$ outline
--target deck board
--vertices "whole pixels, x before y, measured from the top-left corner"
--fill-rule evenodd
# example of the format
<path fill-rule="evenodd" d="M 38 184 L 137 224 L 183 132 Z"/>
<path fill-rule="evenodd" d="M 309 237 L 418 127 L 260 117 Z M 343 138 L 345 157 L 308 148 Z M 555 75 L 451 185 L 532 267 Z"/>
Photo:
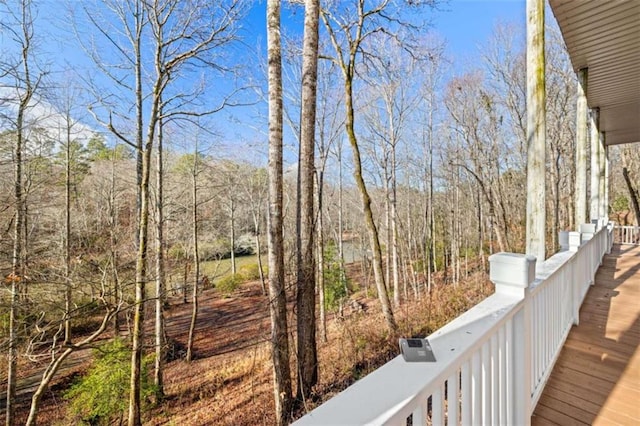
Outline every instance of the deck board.
<path fill-rule="evenodd" d="M 573 327 L 531 419 L 533 425 L 640 425 L 640 247 L 615 246 L 611 254 L 606 256 L 596 276 L 595 283 L 589 290 L 580 312 L 580 325 Z"/>

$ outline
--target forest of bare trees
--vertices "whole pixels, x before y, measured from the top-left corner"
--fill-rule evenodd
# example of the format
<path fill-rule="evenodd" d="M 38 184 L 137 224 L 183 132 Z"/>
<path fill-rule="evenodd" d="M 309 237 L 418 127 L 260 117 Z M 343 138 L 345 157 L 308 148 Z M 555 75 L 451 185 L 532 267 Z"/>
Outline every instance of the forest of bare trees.
<path fill-rule="evenodd" d="M 178 361 L 196 369 L 203 292 L 243 276 L 239 261 L 253 255 L 255 281 L 269 317 L 270 421 L 286 425 L 317 393 L 322 362 L 317 353 L 328 341 L 327 326 L 357 290 L 371 294 L 387 337 L 392 341 L 400 328 L 396 314 L 411 302 L 429 299 L 436 282 L 453 288 L 488 267 L 487 256 L 498 251 L 524 252 L 526 200 L 526 107 L 524 29 L 514 24 L 496 24 L 490 37 L 479 46 L 479 60 L 462 66 L 447 56 L 446 43 L 428 25 L 437 2 L 270 0 L 256 6 L 242 0 L 131 0 L 78 2 L 65 11 L 65 38 L 56 41 L 57 56 L 71 49 L 84 58 L 82 68 L 54 59 L 46 42 L 53 30 L 42 22 L 46 4 L 34 0 L 0 1 L 0 264 L 0 350 L 6 355 L 0 368 L 5 424 L 36 424 L 41 403 L 65 363 L 79 352 L 121 338 L 127 350 L 126 409 L 118 407 L 120 424 L 142 425 L 148 405 L 161 406 L 169 400 L 164 369 Z M 558 231 L 575 229 L 575 136 L 577 80 L 556 27 L 548 22 L 546 52 L 547 127 L 546 252 L 556 252 Z M 629 146 L 610 148 L 610 218 L 618 223 L 639 225 L 640 150 Z M 171 303 L 190 305 L 182 352 L 164 327 Z M 241 31 L 254 7 L 266 14 L 266 46 L 256 53 Z M 21 415 L 16 409 L 21 381 L 34 370 L 38 378 Z M 252 137 L 222 138 L 220 130 L 229 126 L 256 130 Z M 298 29 L 283 28 L 283 13 L 301 12 Z M 347 278 L 348 263 L 357 260 L 362 282 L 352 285 Z M 229 275 L 214 277 L 208 265 L 229 262 Z"/>

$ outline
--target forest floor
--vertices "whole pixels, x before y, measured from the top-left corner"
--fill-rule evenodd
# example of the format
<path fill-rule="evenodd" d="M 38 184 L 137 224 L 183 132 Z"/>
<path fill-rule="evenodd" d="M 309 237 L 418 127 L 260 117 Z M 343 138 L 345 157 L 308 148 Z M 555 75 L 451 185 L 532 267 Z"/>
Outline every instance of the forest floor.
<path fill-rule="evenodd" d="M 151 425 L 269 425 L 274 423 L 272 377 L 269 346 L 270 328 L 267 300 L 258 281 L 245 284 L 226 298 L 214 290 L 205 290 L 201 296 L 194 345 L 194 359 L 190 364 L 183 361 L 187 339 L 192 303 L 185 304 L 178 298 L 172 300 L 166 314 L 167 334 L 174 350 L 165 370 L 165 399 L 162 404 L 150 404 L 145 408 L 144 423 Z M 319 363 L 319 382 L 311 399 L 300 404 L 294 417 L 298 417 L 397 355 L 397 339 L 388 337 L 377 299 L 364 290 L 353 293 L 345 306 L 343 318 L 332 314 L 327 319 L 327 343 L 318 339 Z M 426 336 L 472 306 L 492 292 L 492 286 L 483 272 L 475 272 L 458 285 L 435 284 L 430 295 L 420 294 L 418 299 L 409 288 L 409 297 L 395 313 L 402 336 Z M 68 403 L 61 395 L 89 367 L 92 355 L 90 350 L 76 352 L 67 362 L 43 398 L 38 418 L 38 424 L 71 425 L 67 412 Z M 28 371 L 24 370 L 19 381 L 17 408 L 18 425 L 25 422 L 31 396 L 40 376 L 36 366 Z M 295 338 L 295 319 L 293 305 L 289 312 L 290 342 Z M 357 268 L 351 267 L 348 273 L 352 282 L 361 283 L 364 279 Z M 294 346 L 291 342 L 292 373 L 295 377 Z"/>

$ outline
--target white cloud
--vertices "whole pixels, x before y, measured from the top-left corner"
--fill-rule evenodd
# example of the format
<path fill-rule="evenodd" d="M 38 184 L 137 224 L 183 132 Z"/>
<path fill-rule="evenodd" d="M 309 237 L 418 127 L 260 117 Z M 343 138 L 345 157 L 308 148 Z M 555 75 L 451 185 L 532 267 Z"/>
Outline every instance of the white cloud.
<path fill-rule="evenodd" d="M 44 130 L 49 138 L 55 141 L 65 140 L 66 136 L 67 121 L 66 116 L 49 103 L 34 97 L 30 103 L 25 113 L 25 125 L 32 129 L 36 128 Z M 18 105 L 18 95 L 16 89 L 7 87 L 0 87 L 0 131 L 10 129 L 14 125 L 17 113 Z M 93 128 L 80 122 L 77 118 L 72 116 L 71 119 L 72 138 L 85 143 L 95 134 L 100 132 Z"/>

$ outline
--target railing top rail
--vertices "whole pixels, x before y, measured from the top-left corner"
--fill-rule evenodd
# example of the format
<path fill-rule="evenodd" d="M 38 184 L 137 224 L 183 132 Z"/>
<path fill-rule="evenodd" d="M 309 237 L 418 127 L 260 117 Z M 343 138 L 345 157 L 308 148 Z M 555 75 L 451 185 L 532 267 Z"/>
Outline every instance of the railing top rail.
<path fill-rule="evenodd" d="M 295 425 L 374 425 L 386 423 L 403 423 L 421 405 L 424 410 L 427 398 L 442 389 L 443 383 L 459 373 L 466 363 L 476 359 L 479 350 L 485 351 L 487 342 L 494 338 L 505 324 L 514 327 L 512 319 L 521 313 L 525 313 L 524 317 L 517 317 L 518 324 L 528 324 L 527 307 L 536 298 L 549 292 L 538 293 L 559 280 L 557 275 L 567 268 L 584 268 L 583 261 L 594 262 L 593 256 L 601 256 L 606 248 L 604 243 L 611 244 L 611 238 L 602 234 L 612 232 L 612 223 L 597 230 L 591 228 L 582 235 L 591 238 L 581 243 L 579 233 L 577 245 L 571 242 L 569 250 L 558 252 L 540 264 L 536 271 L 534 280 L 532 268 L 536 266 L 521 255 L 512 255 L 516 260 L 515 269 L 505 268 L 499 264 L 513 263 L 509 254 L 497 254 L 495 274 L 492 263 L 492 279 L 496 285 L 496 292 L 492 295 L 432 334 L 428 338 L 437 362 L 433 363 L 423 362 L 407 363 L 400 355 L 303 417 L 297 421 Z M 520 395 L 527 394 L 526 398 L 535 397 L 528 389 L 516 388 Z M 537 376 L 536 389 L 543 387 L 546 380 L 543 376 Z M 563 317 L 562 328 L 567 326 L 566 320 L 573 321 L 571 311 Z M 522 329 L 512 335 L 528 336 L 526 329 Z M 538 361 L 550 362 L 551 368 L 554 362 L 538 357 Z M 522 406 L 521 413 L 532 407 Z M 521 344 L 520 350 L 530 351 Z M 588 283 L 586 272 L 582 280 Z M 518 277 L 511 276 L 509 272 L 515 272 Z M 531 351 L 524 358 L 533 356 Z M 531 399 L 528 404 L 536 404 Z M 528 371 L 528 366 L 521 371 Z"/>
<path fill-rule="evenodd" d="M 540 264 L 539 268 L 536 269 L 536 280 L 530 285 L 529 290 L 533 293 L 546 281 L 561 270 L 568 262 L 572 257 L 576 256 L 578 252 L 573 252 L 568 250 L 566 251 L 559 251 Z M 603 227 L 597 231 L 592 239 L 585 242 L 580 246 L 582 251 L 589 245 L 595 244 L 597 239 L 596 237 L 601 233 L 609 232 L 608 227 Z"/>
<path fill-rule="evenodd" d="M 400 355 L 362 379 L 297 421 L 294 425 L 360 425 L 381 424 L 394 417 L 402 416 L 408 417 L 414 408 L 416 400 L 429 395 L 452 374 L 481 346 L 502 323 L 513 316 L 522 300 L 514 295 L 494 294 L 461 315 L 428 337 L 437 362 L 433 363 L 418 362 L 414 363 L 405 362 Z"/>
<path fill-rule="evenodd" d="M 621 225 L 615 224 L 614 227 L 615 242 L 619 244 L 628 245 L 640 245 L 640 227 L 631 225 Z"/>

